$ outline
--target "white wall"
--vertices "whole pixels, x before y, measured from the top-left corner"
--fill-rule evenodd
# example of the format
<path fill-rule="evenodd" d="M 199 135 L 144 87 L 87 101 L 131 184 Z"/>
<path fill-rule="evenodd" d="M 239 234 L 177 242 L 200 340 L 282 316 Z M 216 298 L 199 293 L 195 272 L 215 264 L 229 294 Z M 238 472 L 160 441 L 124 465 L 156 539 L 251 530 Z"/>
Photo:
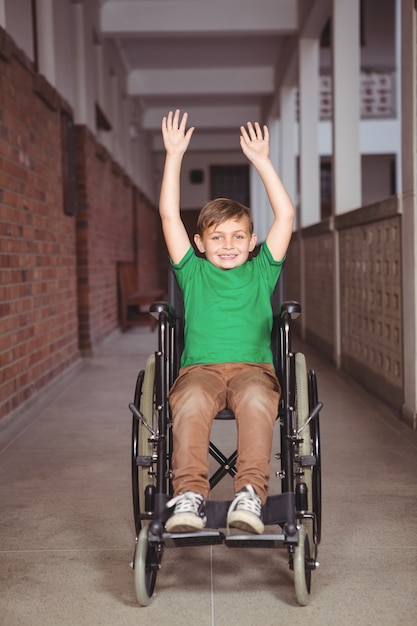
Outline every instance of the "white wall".
<path fill-rule="evenodd" d="M 401 154 L 400 121 L 395 119 L 382 119 L 378 120 L 362 120 L 360 123 L 360 146 L 361 154 Z M 330 156 L 332 153 L 332 124 L 328 121 L 320 122 L 319 131 L 319 151 L 321 156 Z"/>
<path fill-rule="evenodd" d="M 206 153 L 194 152 L 189 152 L 185 154 L 182 167 L 181 176 L 181 207 L 183 210 L 192 209 L 201 209 L 210 199 L 210 166 L 234 165 L 247 164 L 247 159 L 240 150 L 233 152 L 210 152 Z M 157 181 L 158 194 L 160 187 L 164 161 L 164 156 L 161 152 L 157 157 L 156 164 L 155 177 Z M 204 182 L 201 184 L 192 184 L 190 181 L 190 171 L 195 169 L 201 169 L 204 174 Z"/>

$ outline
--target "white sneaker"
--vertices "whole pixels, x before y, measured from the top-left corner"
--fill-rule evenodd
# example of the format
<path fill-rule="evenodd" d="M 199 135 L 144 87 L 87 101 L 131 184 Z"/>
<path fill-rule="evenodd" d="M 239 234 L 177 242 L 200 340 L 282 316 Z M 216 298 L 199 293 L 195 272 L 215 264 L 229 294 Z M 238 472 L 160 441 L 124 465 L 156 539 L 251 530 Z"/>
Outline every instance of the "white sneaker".
<path fill-rule="evenodd" d="M 262 505 L 261 500 L 251 485 L 248 485 L 237 493 L 229 508 L 227 519 L 227 525 L 250 533 L 262 534 L 264 530 L 264 525 L 261 519 L 261 511 Z"/>
<path fill-rule="evenodd" d="M 191 532 L 200 530 L 204 528 L 207 520 L 204 509 L 204 499 L 202 495 L 192 491 L 186 491 L 171 499 L 167 504 L 168 508 L 175 506 L 174 510 L 171 516 L 167 521 L 165 527 L 166 531 L 170 533 L 181 532 Z"/>

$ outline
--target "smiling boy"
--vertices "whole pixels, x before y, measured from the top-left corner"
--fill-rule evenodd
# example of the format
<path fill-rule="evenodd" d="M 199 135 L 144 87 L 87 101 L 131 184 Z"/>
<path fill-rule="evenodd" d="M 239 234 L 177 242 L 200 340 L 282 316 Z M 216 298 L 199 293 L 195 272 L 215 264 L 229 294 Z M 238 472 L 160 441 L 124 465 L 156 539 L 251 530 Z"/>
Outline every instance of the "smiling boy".
<path fill-rule="evenodd" d="M 166 155 L 160 200 L 160 212 L 164 235 L 173 268 L 184 297 L 185 320 L 184 343 L 180 372 L 169 394 L 173 423 L 173 475 L 174 497 L 168 504 L 175 509 L 165 525 L 168 532 L 200 531 L 206 524 L 204 505 L 209 493 L 208 468 L 208 451 L 212 422 L 219 411 L 227 407 L 234 412 L 238 434 L 237 473 L 234 480 L 235 497 L 229 509 L 227 520 L 228 525 L 252 533 L 263 533 L 264 527 L 261 516 L 261 508 L 267 496 L 273 429 L 277 414 L 280 390 L 274 369 L 270 344 L 272 317 L 270 298 L 280 273 L 293 228 L 294 210 L 292 203 L 269 158 L 269 138 L 267 126 L 249 123 L 241 128 L 240 142 L 243 153 L 255 167 L 266 189 L 274 217 L 272 225 L 258 255 L 250 261 L 249 256 L 257 244 L 250 210 L 240 203 L 224 198 L 211 201 L 200 212 L 194 242 L 205 258 L 200 258 L 195 254 L 180 216 L 180 173 L 182 161 L 194 131 L 193 126 L 186 131 L 187 113 L 181 117 L 178 110 L 163 118 L 162 131 Z"/>

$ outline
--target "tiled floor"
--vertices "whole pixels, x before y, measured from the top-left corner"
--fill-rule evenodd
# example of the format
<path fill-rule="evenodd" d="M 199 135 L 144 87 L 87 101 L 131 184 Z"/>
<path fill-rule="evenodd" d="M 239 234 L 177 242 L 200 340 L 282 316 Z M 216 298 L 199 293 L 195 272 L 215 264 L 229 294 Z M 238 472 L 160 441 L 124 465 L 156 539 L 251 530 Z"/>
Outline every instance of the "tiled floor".
<path fill-rule="evenodd" d="M 391 411 L 335 371 L 328 363 L 306 349 L 309 365 L 317 369 L 320 399 L 326 404 L 321 414 L 323 481 L 323 535 L 319 553 L 320 568 L 313 573 L 311 603 L 305 608 L 296 605 L 292 576 L 286 563 L 286 552 L 249 549 L 231 550 L 223 546 L 166 550 L 157 583 L 157 596 L 147 608 L 139 608 L 135 598 L 131 563 L 134 535 L 130 490 L 130 414 L 126 406 L 131 401 L 137 371 L 143 367 L 147 355 L 155 349 L 156 335 L 143 328 L 113 335 L 94 358 L 88 359 L 20 416 L 20 430 L 0 452 L 0 623 L 5 626 L 107 626 L 130 625 L 269 626 L 284 625 L 357 626 L 417 624 L 417 434 L 398 421 Z M 233 424 L 220 424 L 222 439 L 234 440 Z M 231 483 L 227 481 L 218 488 L 230 499 Z M 4 426 L 0 434 L 5 442 Z"/>

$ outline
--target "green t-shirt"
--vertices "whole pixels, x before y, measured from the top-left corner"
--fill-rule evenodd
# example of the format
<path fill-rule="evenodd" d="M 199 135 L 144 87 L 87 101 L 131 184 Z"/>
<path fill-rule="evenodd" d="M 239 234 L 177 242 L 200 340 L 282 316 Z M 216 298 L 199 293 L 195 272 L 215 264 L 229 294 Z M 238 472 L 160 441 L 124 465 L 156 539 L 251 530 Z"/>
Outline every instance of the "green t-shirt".
<path fill-rule="evenodd" d="M 256 257 L 233 269 L 225 270 L 218 268 L 205 259 L 197 257 L 191 246 L 180 262 L 172 265 L 184 298 L 185 320 L 184 335 L 184 349 L 181 360 L 181 367 L 197 364 L 232 362 L 273 363 L 270 345 L 272 326 L 272 312 L 270 298 L 280 274 L 283 262 L 274 260 L 265 242 Z"/>

